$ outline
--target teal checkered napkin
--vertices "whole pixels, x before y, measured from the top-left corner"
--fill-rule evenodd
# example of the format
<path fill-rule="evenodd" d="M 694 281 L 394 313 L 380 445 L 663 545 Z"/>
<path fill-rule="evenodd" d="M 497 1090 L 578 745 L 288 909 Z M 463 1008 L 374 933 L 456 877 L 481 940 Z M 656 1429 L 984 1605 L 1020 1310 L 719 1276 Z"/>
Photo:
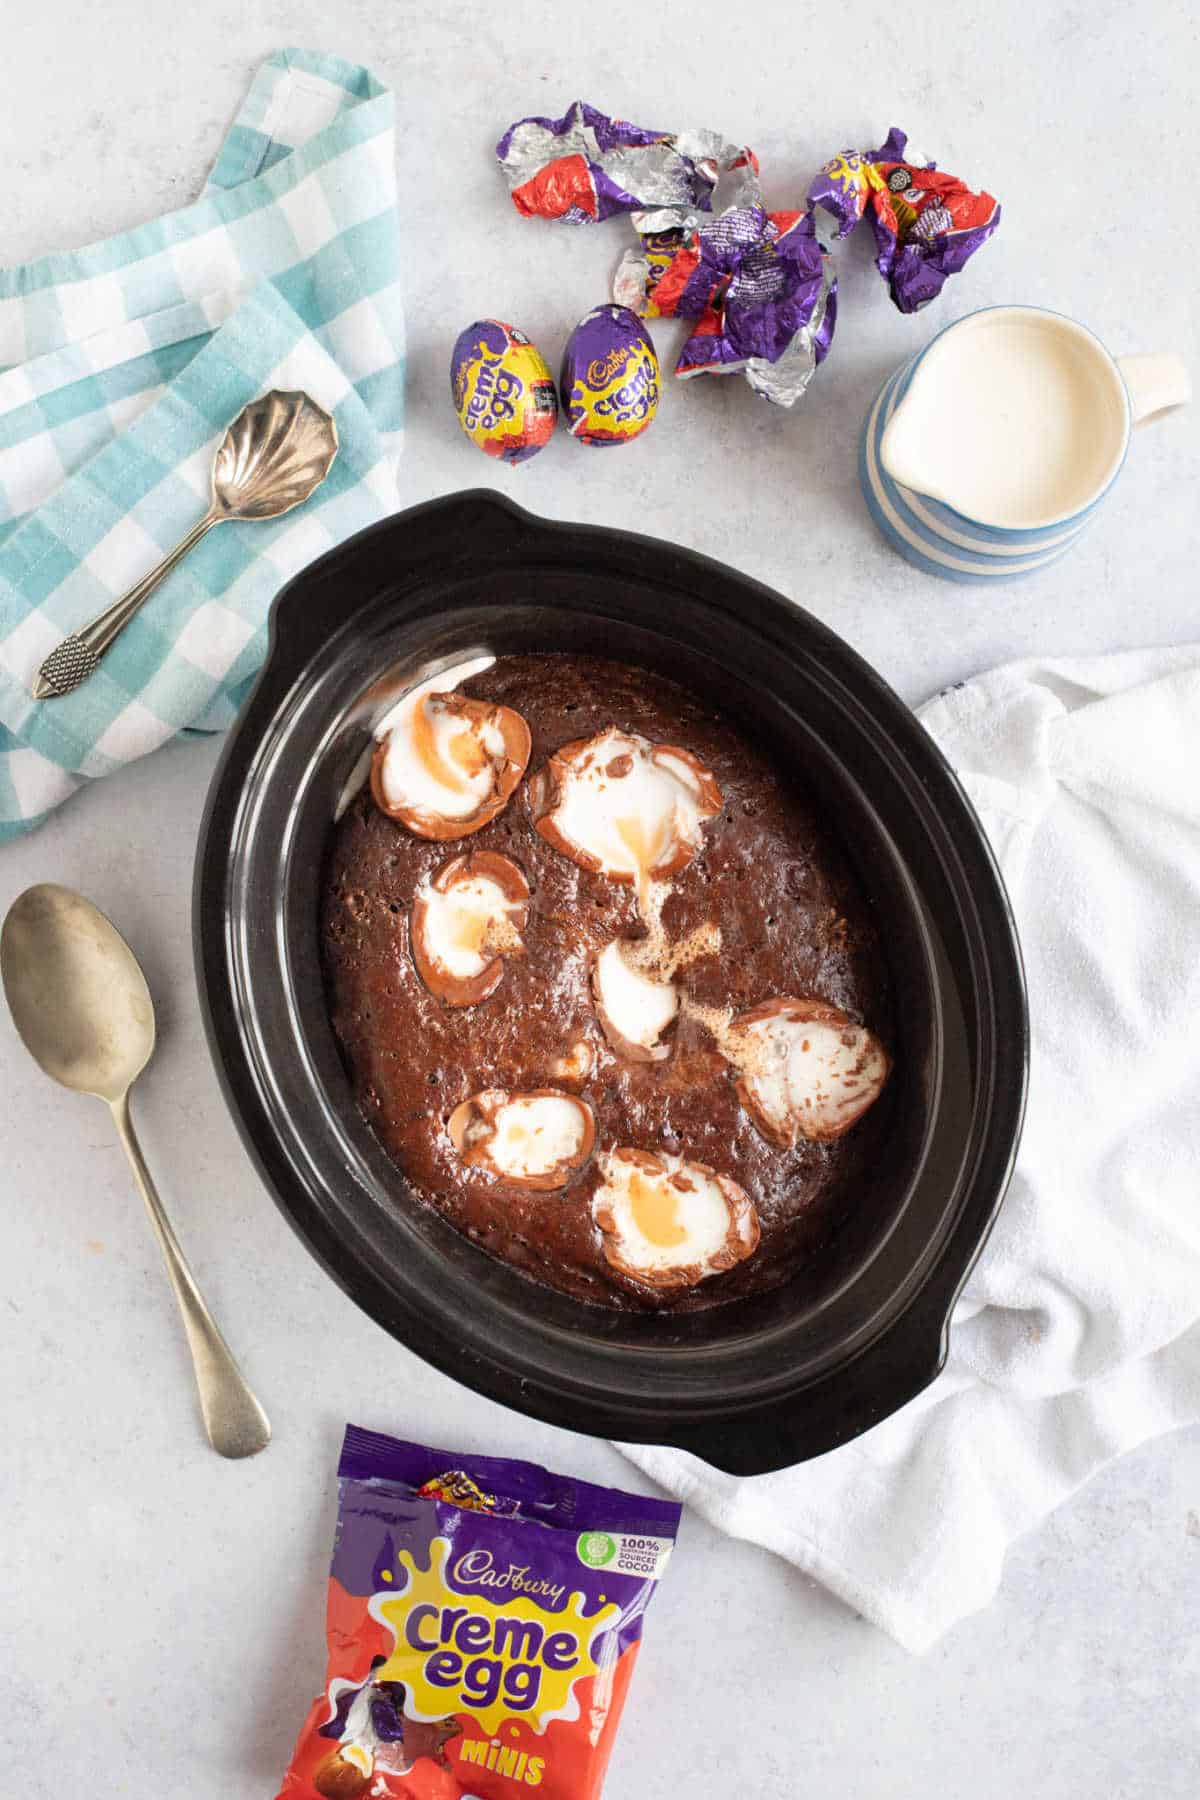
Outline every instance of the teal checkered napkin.
<path fill-rule="evenodd" d="M 265 653 L 267 612 L 282 583 L 317 555 L 392 508 L 403 418 L 404 338 L 400 295 L 392 96 L 366 70 L 323 55 L 286 49 L 261 67 L 198 201 L 116 238 L 0 273 L 0 838 L 29 828 L 83 782 L 110 772 L 187 728 L 220 729 L 230 722 Z M 309 503 L 272 523 L 230 522 L 210 533 L 171 574 L 85 683 L 69 696 L 35 703 L 29 689 L 47 652 L 140 578 L 206 510 L 213 453 L 227 425 L 247 401 L 272 388 L 305 390 L 337 420 L 340 450 L 328 479 Z"/>

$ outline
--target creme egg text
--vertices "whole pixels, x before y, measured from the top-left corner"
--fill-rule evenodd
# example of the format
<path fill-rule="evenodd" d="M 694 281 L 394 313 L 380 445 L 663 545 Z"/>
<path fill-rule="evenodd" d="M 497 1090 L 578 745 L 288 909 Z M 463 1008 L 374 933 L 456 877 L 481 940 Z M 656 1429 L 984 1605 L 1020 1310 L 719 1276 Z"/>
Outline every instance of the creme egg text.
<path fill-rule="evenodd" d="M 440 1606 L 423 1602 L 408 1613 L 404 1637 L 411 1648 L 427 1656 L 423 1678 L 435 1688 L 458 1688 L 469 1705 L 486 1709 L 500 1701 L 515 1712 L 531 1711 L 537 1706 L 544 1669 L 566 1674 L 579 1664 L 580 1643 L 573 1631 L 557 1629 L 547 1632 L 537 1620 L 508 1616 L 488 1617 L 465 1606 Z"/>

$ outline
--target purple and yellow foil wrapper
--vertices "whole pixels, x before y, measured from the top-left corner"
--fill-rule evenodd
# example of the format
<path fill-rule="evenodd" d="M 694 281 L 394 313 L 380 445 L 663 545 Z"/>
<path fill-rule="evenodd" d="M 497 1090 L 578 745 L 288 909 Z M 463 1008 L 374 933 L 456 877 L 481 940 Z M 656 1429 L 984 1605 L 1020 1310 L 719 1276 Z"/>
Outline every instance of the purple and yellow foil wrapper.
<path fill-rule="evenodd" d="M 912 314 L 937 297 L 950 274 L 957 273 L 998 227 L 1000 204 L 987 192 L 974 192 L 956 177 L 937 170 L 935 163 L 906 159 L 907 135 L 893 126 L 881 148 L 866 152 L 847 150 L 825 164 L 808 189 L 808 208 L 821 208 L 835 222 L 837 238 L 845 237 L 869 212 L 877 249 L 876 264 L 899 311 Z"/>
<path fill-rule="evenodd" d="M 660 370 L 656 352 L 643 324 L 633 311 L 612 303 L 594 308 L 572 332 L 565 351 L 561 376 L 562 399 L 570 433 L 581 443 L 598 446 L 626 443 L 639 436 L 653 420 L 659 403 Z"/>
<path fill-rule="evenodd" d="M 482 319 L 467 327 L 455 341 L 451 362 L 451 392 L 462 431 L 487 455 L 515 465 L 535 455 L 548 442 L 558 419 L 558 399 L 554 382 L 543 356 L 521 331 L 497 319 Z"/>
<path fill-rule="evenodd" d="M 828 352 L 836 321 L 836 281 L 831 258 L 818 240 L 811 214 L 769 213 L 757 206 L 732 209 L 698 230 L 673 241 L 646 240 L 642 258 L 629 251 L 618 273 L 617 290 L 627 300 L 634 298 L 644 270 L 643 308 L 647 316 L 688 317 L 696 323 L 677 361 L 675 374 L 685 379 L 700 374 L 742 373 L 756 391 L 778 404 L 790 405 L 797 399 Z"/>

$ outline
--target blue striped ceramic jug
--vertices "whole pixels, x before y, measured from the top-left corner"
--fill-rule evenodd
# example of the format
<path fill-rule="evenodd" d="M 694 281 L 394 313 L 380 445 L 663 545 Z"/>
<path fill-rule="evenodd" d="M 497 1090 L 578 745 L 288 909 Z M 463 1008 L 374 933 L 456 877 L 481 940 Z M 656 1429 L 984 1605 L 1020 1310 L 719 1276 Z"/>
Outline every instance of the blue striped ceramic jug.
<path fill-rule="evenodd" d="M 1113 358 L 1091 331 L 1062 315 L 1029 306 L 985 308 L 949 326 L 887 380 L 867 415 L 860 447 L 860 479 L 871 515 L 894 548 L 925 572 L 958 582 L 991 583 L 1033 573 L 1065 554 L 1105 498 L 1124 461 L 1132 428 L 1191 398 L 1187 370 L 1172 354 Z"/>

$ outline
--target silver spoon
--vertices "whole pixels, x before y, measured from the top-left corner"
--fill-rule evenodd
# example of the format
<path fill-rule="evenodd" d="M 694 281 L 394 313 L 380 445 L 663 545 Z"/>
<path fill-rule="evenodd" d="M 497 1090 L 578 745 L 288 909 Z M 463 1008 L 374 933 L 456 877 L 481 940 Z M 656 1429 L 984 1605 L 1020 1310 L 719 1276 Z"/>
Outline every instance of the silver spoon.
<path fill-rule="evenodd" d="M 246 1384 L 195 1283 L 144 1162 L 129 1115 L 129 1090 L 150 1059 L 155 1043 L 154 1011 L 146 980 L 130 948 L 105 915 L 77 893 L 54 883 L 30 887 L 12 904 L 0 932 L 0 973 L 15 1025 L 28 1050 L 47 1075 L 73 1091 L 95 1095 L 108 1104 L 159 1241 L 189 1339 L 204 1422 L 212 1447 L 226 1458 L 253 1455 L 269 1443 L 270 1427 L 263 1409 Z"/>
<path fill-rule="evenodd" d="M 34 699 L 60 697 L 74 690 L 93 673 L 105 652 L 166 576 L 209 530 L 226 519 L 265 520 L 281 515 L 304 502 L 325 479 L 338 451 L 338 438 L 335 420 L 303 392 L 274 390 L 247 405 L 229 427 L 214 457 L 209 510 L 174 548 L 141 580 L 80 630 L 67 636 L 43 661 L 31 687 Z"/>

